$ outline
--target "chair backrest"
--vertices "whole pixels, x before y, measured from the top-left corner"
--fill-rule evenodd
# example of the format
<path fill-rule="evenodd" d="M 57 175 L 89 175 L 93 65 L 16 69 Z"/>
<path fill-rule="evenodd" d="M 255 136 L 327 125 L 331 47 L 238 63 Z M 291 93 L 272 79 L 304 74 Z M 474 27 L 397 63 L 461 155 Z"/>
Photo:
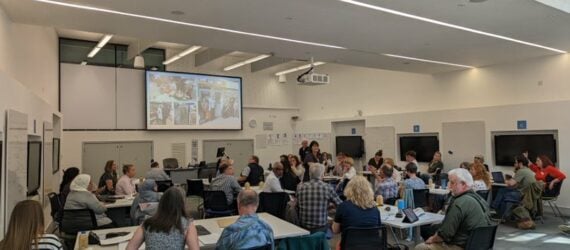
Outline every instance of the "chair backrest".
<path fill-rule="evenodd" d="M 280 240 L 279 247 L 278 249 L 291 250 L 303 249 L 320 250 L 329 250 L 330 248 L 324 232 L 319 232 L 308 235 L 296 237 L 291 237 Z"/>
<path fill-rule="evenodd" d="M 187 179 L 187 196 L 195 196 L 204 197 L 204 185 L 202 179 Z"/>
<path fill-rule="evenodd" d="M 426 207 L 428 206 L 429 189 L 415 189 L 413 190 L 414 202 L 415 208 Z"/>
<path fill-rule="evenodd" d="M 286 208 L 289 201 L 289 195 L 284 192 L 270 193 L 264 192 L 259 193 L 259 204 L 257 212 L 267 212 L 273 215 L 282 219 L 285 219 Z"/>
<path fill-rule="evenodd" d="M 243 249 L 246 250 L 272 250 L 273 248 L 272 244 L 268 244 L 267 245 L 256 247 L 249 248 L 247 249 Z"/>
<path fill-rule="evenodd" d="M 477 194 L 482 197 L 483 200 L 487 201 L 489 194 L 489 190 L 480 190 L 476 191 Z"/>
<path fill-rule="evenodd" d="M 227 203 L 226 194 L 222 191 L 206 191 L 205 189 L 204 194 L 204 209 L 210 209 L 214 211 L 226 211 L 231 209 Z"/>
<path fill-rule="evenodd" d="M 377 226 L 379 227 L 366 228 L 350 227 L 343 230 L 341 237 L 341 241 L 340 245 L 342 250 L 347 249 L 370 250 L 387 249 L 387 232 L 386 228 L 382 226 Z"/>
<path fill-rule="evenodd" d="M 163 164 L 164 168 L 178 168 L 179 166 L 178 160 L 175 158 L 167 158 L 163 159 Z"/>
<path fill-rule="evenodd" d="M 50 199 L 50 204 L 51 210 L 50 215 L 52 216 L 53 220 L 59 223 L 60 221 L 61 223 L 61 217 L 60 219 L 62 206 L 61 201 L 59 195 L 54 192 L 50 192 L 48 195 L 49 201 Z"/>
<path fill-rule="evenodd" d="M 156 181 L 157 188 L 157 192 L 165 192 L 166 190 L 174 185 L 172 181 L 173 180 L 165 180 L 163 181 Z"/>
<path fill-rule="evenodd" d="M 545 185 L 543 192 L 543 196 L 548 197 L 558 197 L 560 193 L 561 189 L 561 187 L 564 181 L 560 181 L 560 182 L 554 184 L 554 188 L 551 190 L 546 186 Z M 555 179 L 550 175 L 546 177 L 546 185 L 548 185 L 549 185 L 552 180 Z"/>
<path fill-rule="evenodd" d="M 469 237 L 466 245 L 465 250 L 486 250 L 493 249 L 495 238 L 495 236 L 498 225 L 488 225 L 490 226 L 485 226 L 474 229 L 471 233 Z"/>
<path fill-rule="evenodd" d="M 74 235 L 81 231 L 86 231 L 91 230 L 97 228 L 97 223 L 96 219 L 95 214 L 92 209 L 73 209 L 69 210 L 63 210 L 63 215 L 60 230 L 65 233 Z"/>
<path fill-rule="evenodd" d="M 207 179 L 211 177 L 214 178 L 216 175 L 216 171 L 217 171 L 215 166 L 213 167 L 211 167 L 199 168 L 198 173 L 198 178 L 201 179 Z"/>

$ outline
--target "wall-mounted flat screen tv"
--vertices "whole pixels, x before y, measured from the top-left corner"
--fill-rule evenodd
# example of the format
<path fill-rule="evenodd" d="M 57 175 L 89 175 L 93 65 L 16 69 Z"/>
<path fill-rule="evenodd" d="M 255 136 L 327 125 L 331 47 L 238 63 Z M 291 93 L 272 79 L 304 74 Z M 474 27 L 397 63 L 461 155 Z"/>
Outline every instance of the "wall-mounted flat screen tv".
<path fill-rule="evenodd" d="M 405 161 L 405 155 L 408 151 L 412 150 L 416 152 L 416 160 L 419 162 L 430 162 L 432 159 L 435 152 L 439 150 L 439 141 L 437 136 L 423 136 L 420 135 L 416 136 L 399 136 L 400 161 Z"/>
<path fill-rule="evenodd" d="M 514 166 L 514 157 L 521 154 L 523 150 L 528 150 L 530 159 L 534 162 L 537 156 L 543 154 L 549 157 L 553 163 L 557 163 L 557 142 L 554 134 L 511 134 L 507 135 L 494 135 L 493 139 L 494 141 L 494 148 L 495 164 L 499 166 Z"/>

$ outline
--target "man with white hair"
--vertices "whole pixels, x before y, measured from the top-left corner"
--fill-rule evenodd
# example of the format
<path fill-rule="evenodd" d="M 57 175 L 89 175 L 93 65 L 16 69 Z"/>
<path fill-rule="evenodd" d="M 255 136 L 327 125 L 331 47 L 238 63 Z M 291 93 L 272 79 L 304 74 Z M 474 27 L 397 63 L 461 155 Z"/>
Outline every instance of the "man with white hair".
<path fill-rule="evenodd" d="M 301 147 L 299 149 L 299 156 L 301 160 L 301 162 L 304 162 L 304 159 L 306 155 L 310 154 L 310 150 L 311 150 L 308 146 L 309 144 L 307 139 L 305 138 L 303 138 L 301 143 Z"/>
<path fill-rule="evenodd" d="M 312 233 L 321 231 L 326 232 L 328 224 L 327 225 L 328 206 L 330 202 L 339 205 L 342 201 L 331 186 L 321 180 L 325 170 L 324 165 L 319 163 L 311 163 L 309 169 L 310 181 L 305 182 L 298 188 L 297 193 L 300 223 L 302 227 L 308 230 Z"/>
<path fill-rule="evenodd" d="M 446 212 L 445 218 L 434 234 L 423 243 L 416 246 L 415 250 L 436 249 L 464 249 L 471 232 L 476 228 L 490 225 L 491 221 L 489 215 L 489 211 L 487 203 L 477 194 L 472 189 L 473 179 L 470 173 L 466 169 L 457 168 L 448 172 L 449 180 L 449 188 L 453 197 Z"/>

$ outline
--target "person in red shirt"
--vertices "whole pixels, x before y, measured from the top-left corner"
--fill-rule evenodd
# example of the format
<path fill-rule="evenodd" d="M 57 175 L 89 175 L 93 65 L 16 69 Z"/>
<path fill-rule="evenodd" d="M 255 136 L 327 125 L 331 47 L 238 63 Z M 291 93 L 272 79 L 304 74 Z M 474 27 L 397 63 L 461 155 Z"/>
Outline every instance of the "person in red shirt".
<path fill-rule="evenodd" d="M 546 183 L 545 188 L 545 193 L 550 193 L 555 190 L 555 185 L 560 182 L 564 180 L 566 176 L 563 172 L 558 169 L 546 155 L 539 155 L 537 158 L 536 163 L 531 165 L 530 167 L 533 172 L 535 172 L 535 177 L 538 181 L 542 181 Z"/>

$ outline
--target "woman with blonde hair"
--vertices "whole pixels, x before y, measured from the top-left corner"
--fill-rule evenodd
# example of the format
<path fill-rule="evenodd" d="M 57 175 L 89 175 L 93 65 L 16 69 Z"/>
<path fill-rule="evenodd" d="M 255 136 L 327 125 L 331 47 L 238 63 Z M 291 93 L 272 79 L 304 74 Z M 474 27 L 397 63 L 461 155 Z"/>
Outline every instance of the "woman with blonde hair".
<path fill-rule="evenodd" d="M 333 233 L 340 233 L 345 229 L 349 227 L 357 227 L 362 228 L 371 227 L 376 227 L 381 225 L 381 219 L 379 211 L 374 200 L 374 193 L 368 180 L 362 176 L 354 176 L 348 183 L 344 191 L 344 194 L 347 199 L 337 207 L 336 213 L 332 229 Z"/>
<path fill-rule="evenodd" d="M 490 177 L 483 164 L 479 163 L 472 163 L 469 168 L 469 171 L 473 177 L 474 182 L 473 183 L 472 189 L 475 191 L 484 190 L 489 190 L 491 186 L 491 182 Z"/>
<path fill-rule="evenodd" d="M 10 220 L 6 234 L 4 238 L 0 243 L 0 249 L 21 250 L 37 249 L 58 250 L 64 249 L 57 236 L 50 234 L 45 234 L 44 217 L 42 206 L 39 202 L 32 200 L 24 200 L 17 203 L 11 215 Z"/>

